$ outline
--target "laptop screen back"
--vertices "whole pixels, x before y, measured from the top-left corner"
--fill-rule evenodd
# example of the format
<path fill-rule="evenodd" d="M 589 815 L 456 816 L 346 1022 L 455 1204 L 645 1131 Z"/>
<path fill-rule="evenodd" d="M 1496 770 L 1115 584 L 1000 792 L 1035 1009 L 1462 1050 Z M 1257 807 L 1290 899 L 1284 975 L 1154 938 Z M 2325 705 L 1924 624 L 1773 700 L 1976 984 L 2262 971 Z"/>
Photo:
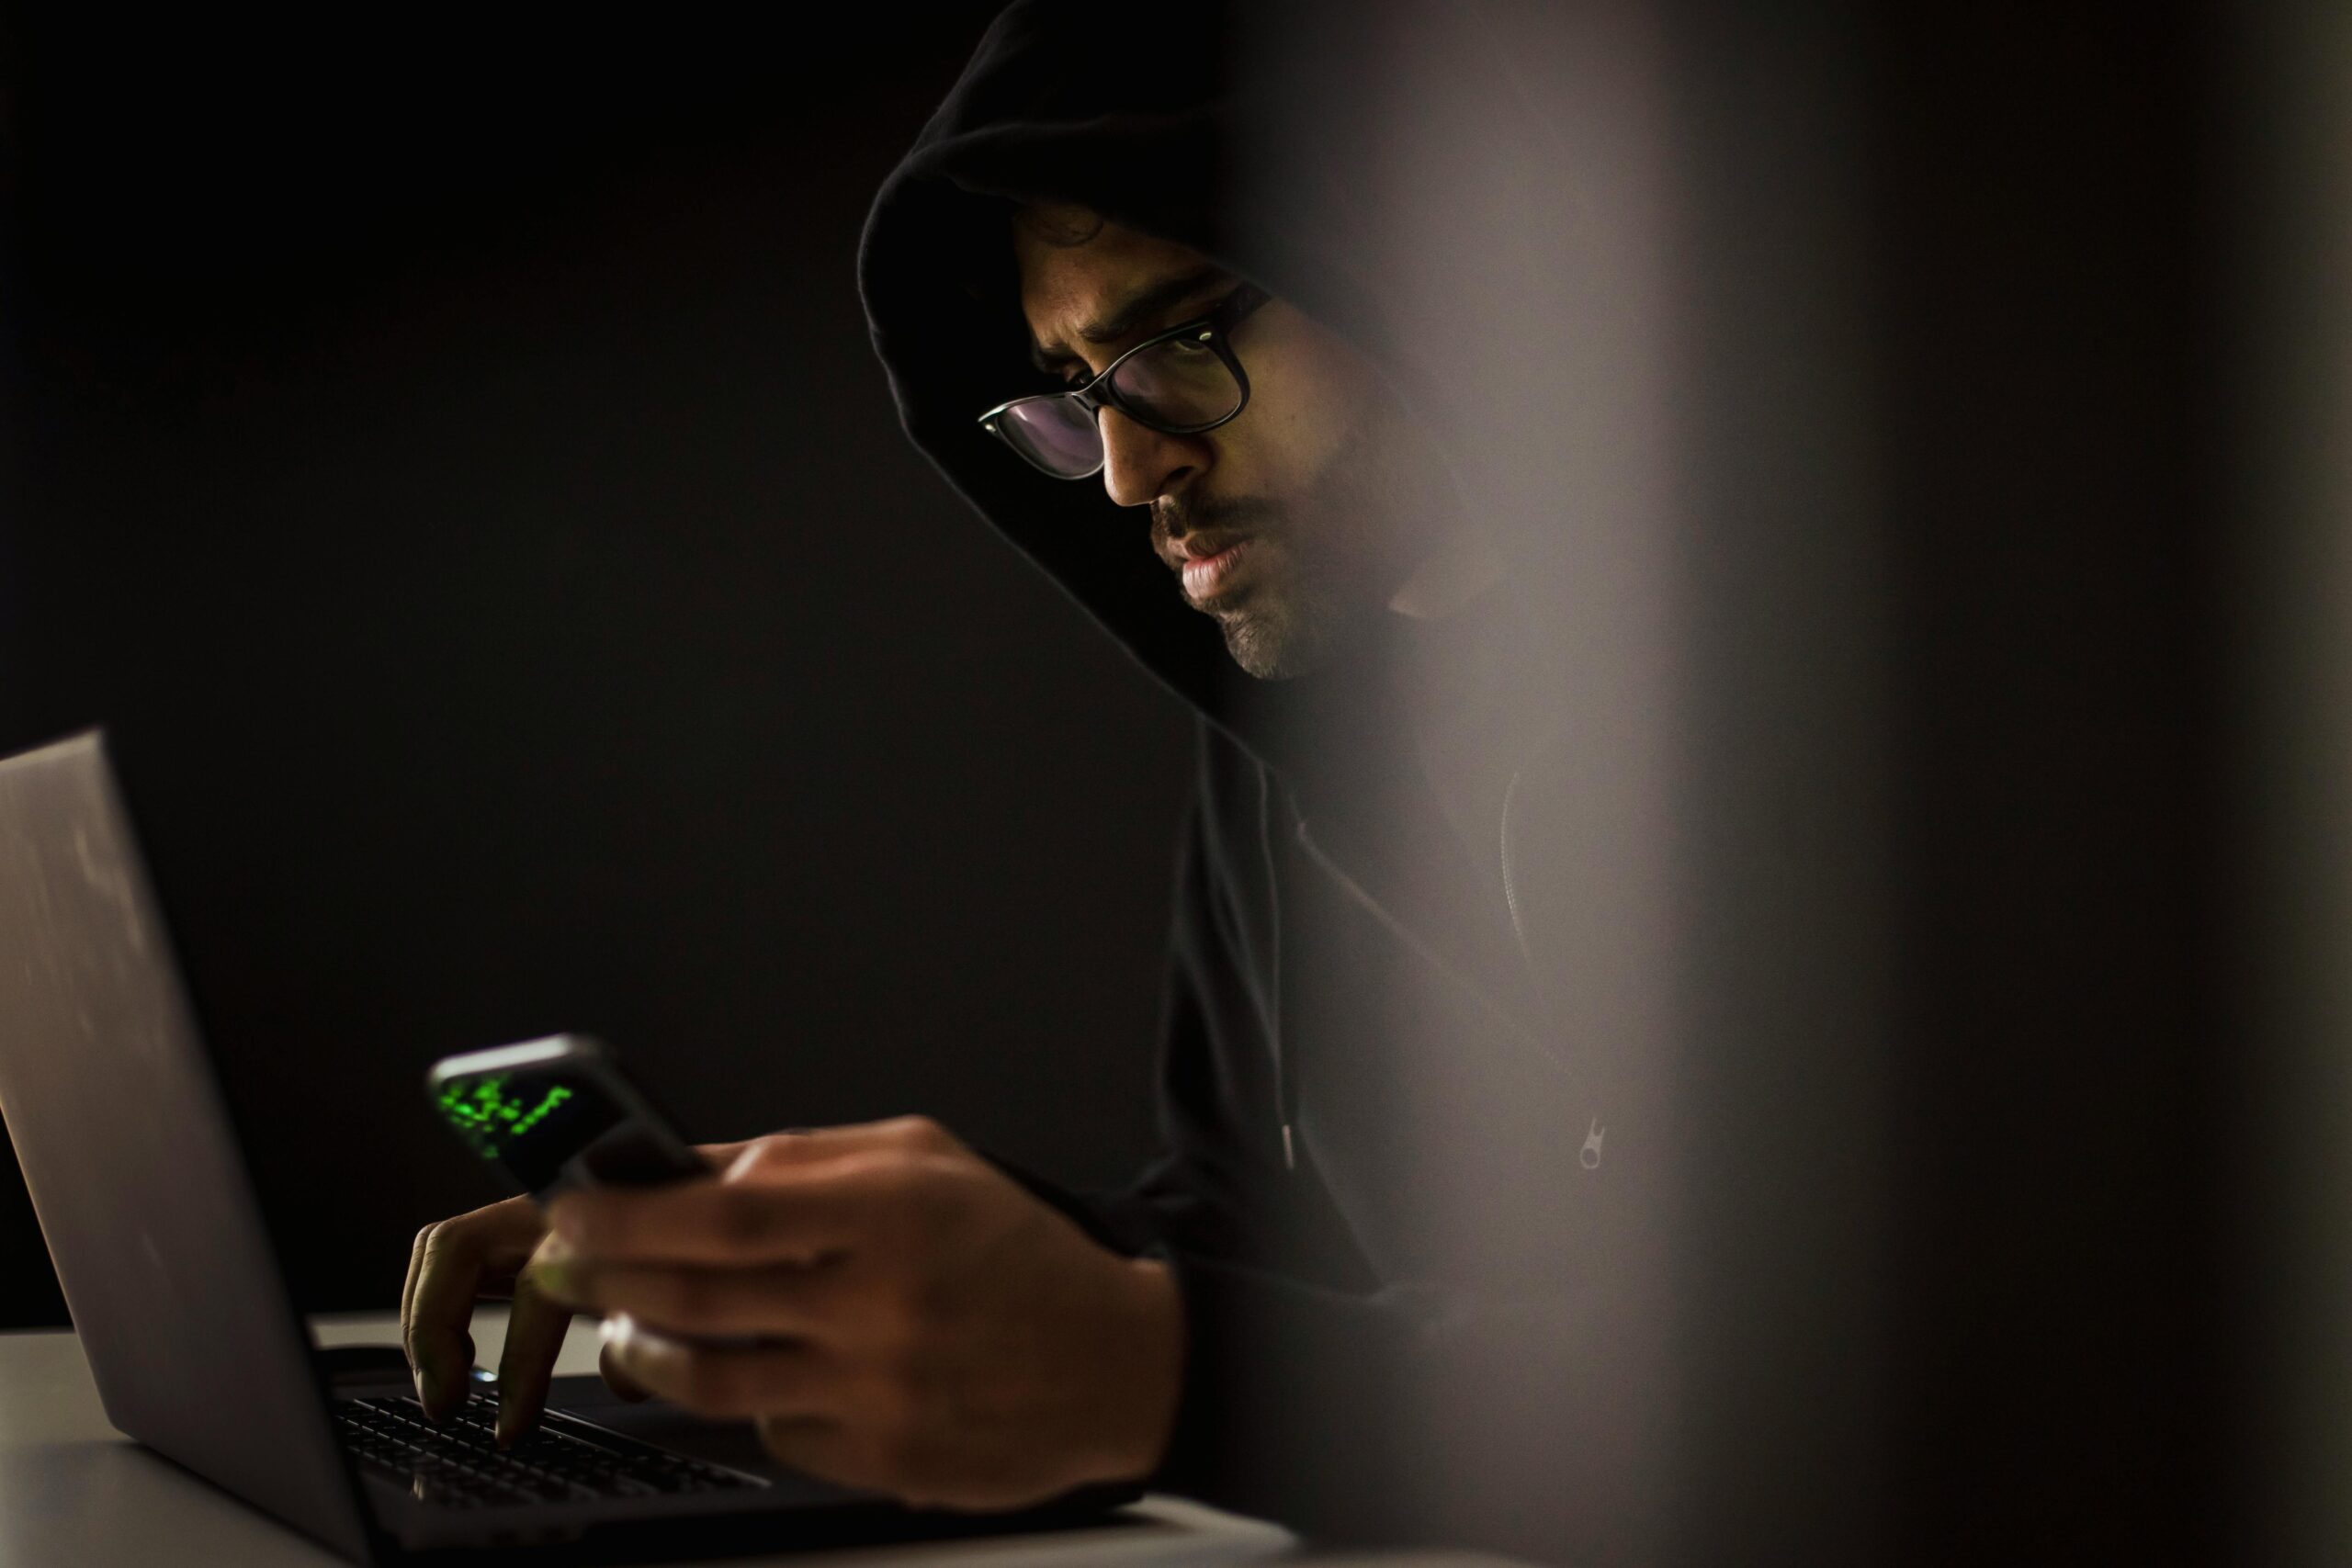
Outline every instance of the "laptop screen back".
<path fill-rule="evenodd" d="M 98 733 L 86 734 L 0 761 L 0 1108 L 108 1418 L 119 1429 L 341 1551 L 363 1561 L 369 1553 L 357 1497 L 334 1445 L 324 1403 L 308 1359 L 308 1338 L 293 1311 Z"/>

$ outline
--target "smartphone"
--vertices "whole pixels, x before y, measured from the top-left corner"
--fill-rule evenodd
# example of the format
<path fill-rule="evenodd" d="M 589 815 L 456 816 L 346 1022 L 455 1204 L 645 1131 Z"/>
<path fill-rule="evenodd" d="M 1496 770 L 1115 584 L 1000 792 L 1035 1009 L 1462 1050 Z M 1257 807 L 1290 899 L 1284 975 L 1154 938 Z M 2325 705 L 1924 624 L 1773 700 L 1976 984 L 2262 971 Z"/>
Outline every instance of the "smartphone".
<path fill-rule="evenodd" d="M 579 1033 L 553 1037 L 445 1057 L 432 1066 L 427 1079 L 428 1093 L 441 1118 L 481 1159 L 496 1162 L 523 1190 L 543 1202 L 571 1189 L 599 1186 L 649 1186 L 713 1175 L 709 1163 L 693 1150 L 624 1074 L 613 1051 L 600 1041 Z"/>

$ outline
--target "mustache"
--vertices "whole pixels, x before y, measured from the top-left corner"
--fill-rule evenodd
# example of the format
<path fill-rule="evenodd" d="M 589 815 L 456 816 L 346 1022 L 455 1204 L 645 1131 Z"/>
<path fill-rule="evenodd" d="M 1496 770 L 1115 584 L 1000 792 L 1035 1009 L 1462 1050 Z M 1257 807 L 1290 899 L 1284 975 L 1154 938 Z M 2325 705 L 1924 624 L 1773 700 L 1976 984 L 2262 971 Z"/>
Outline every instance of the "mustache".
<path fill-rule="evenodd" d="M 1196 502 L 1166 499 L 1153 502 L 1151 513 L 1151 543 L 1163 555 L 1170 542 L 1195 532 L 1227 531 L 1238 534 L 1261 531 L 1266 524 L 1279 518 L 1279 509 L 1261 497 L 1240 497 Z"/>

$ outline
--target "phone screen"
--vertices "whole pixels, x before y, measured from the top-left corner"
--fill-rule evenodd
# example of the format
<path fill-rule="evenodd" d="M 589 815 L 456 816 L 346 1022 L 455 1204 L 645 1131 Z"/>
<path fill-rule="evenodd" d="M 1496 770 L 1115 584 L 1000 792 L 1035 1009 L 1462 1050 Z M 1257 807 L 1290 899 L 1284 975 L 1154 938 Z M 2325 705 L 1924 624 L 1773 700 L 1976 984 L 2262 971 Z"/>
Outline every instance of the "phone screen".
<path fill-rule="evenodd" d="M 435 1103 L 442 1118 L 483 1159 L 498 1162 L 524 1190 L 543 1196 L 571 1185 L 650 1185 L 708 1172 L 706 1165 L 594 1066 L 558 1062 L 517 1068 L 444 1075 L 435 1086 Z"/>

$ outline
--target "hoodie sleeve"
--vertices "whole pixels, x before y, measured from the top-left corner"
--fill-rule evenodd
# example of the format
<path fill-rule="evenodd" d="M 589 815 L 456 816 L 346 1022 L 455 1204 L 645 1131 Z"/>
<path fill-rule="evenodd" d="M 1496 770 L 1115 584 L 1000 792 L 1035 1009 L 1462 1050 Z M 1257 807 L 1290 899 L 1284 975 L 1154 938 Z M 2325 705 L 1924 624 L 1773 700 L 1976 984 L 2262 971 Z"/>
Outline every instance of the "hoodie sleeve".
<path fill-rule="evenodd" d="M 1381 1282 L 1310 1170 L 1283 1168 L 1267 1048 L 1259 1031 L 1247 929 L 1235 917 L 1240 874 L 1221 854 L 1211 769 L 1184 830 L 1161 1042 L 1159 1115 L 1166 1152 L 1125 1190 L 1073 1194 L 1016 1169 L 1015 1177 L 1114 1250 L 1165 1258 L 1182 1292 L 1188 1343 L 1180 1415 L 1161 1465 L 1146 1483 L 1330 1540 L 1468 1544 L 1537 1557 L 1636 1561 L 1645 1529 L 1641 1457 L 1654 1451 L 1644 1378 L 1663 1354 L 1659 1319 L 1609 1292 L 1539 1292 L 1506 1298 L 1444 1284 Z"/>

